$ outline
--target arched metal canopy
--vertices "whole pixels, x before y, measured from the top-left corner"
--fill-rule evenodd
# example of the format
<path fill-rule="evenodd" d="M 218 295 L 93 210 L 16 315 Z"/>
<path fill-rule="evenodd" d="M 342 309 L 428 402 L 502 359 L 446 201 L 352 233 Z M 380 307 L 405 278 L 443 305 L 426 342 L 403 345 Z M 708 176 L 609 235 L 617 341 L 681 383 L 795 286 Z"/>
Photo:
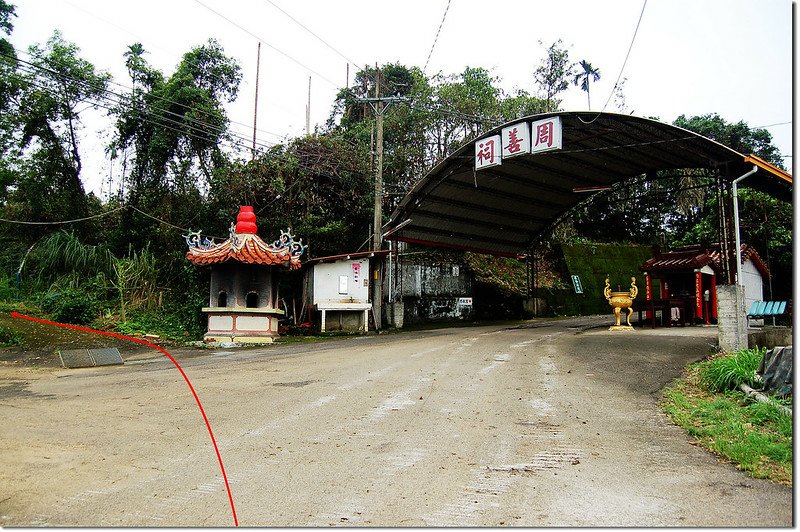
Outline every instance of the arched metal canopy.
<path fill-rule="evenodd" d="M 529 116 L 502 125 L 458 149 L 426 174 L 401 202 L 385 226 L 385 235 L 388 239 L 512 256 L 521 255 L 564 214 L 588 197 L 580 189 L 604 188 L 633 177 L 658 171 L 697 168 L 719 170 L 723 177 L 733 179 L 753 169 L 753 159 L 712 140 L 681 128 L 649 119 L 620 114 L 588 112 L 559 112 Z M 536 123 L 556 117 L 562 129 L 561 149 L 503 157 L 499 165 L 475 170 L 476 148 L 492 137 L 504 134 L 518 124 L 528 124 L 531 139 L 536 137 Z M 758 166 L 763 170 L 741 184 L 766 190 L 786 201 L 791 201 L 791 175 L 759 159 Z"/>

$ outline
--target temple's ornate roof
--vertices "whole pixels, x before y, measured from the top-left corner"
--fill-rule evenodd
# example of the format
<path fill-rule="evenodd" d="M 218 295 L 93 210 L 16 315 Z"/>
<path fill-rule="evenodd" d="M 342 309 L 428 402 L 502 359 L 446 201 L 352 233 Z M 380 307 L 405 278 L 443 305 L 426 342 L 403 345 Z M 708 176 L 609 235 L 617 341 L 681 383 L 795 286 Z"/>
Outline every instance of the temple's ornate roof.
<path fill-rule="evenodd" d="M 685 246 L 676 250 L 660 254 L 644 262 L 640 267 L 640 271 L 651 272 L 669 272 L 699 269 L 707 265 L 719 273 L 721 269 L 721 254 L 719 244 L 714 244 L 707 247 L 696 245 Z M 741 247 L 742 262 L 752 261 L 754 265 L 765 279 L 770 276 L 769 270 L 755 249 L 743 243 Z"/>
<path fill-rule="evenodd" d="M 237 261 L 242 263 L 275 266 L 286 264 L 292 269 L 297 269 L 301 267 L 300 257 L 308 246 L 302 245 L 302 240 L 296 241 L 290 231 L 281 231 L 280 237 L 271 244 L 267 244 L 256 233 L 255 217 L 251 207 L 241 207 L 236 224 L 231 226 L 230 237 L 222 243 L 216 244 L 207 238 L 201 238 L 201 231 L 191 232 L 185 237 L 189 249 L 186 255 L 187 260 L 199 266 L 223 263 L 230 260 Z"/>

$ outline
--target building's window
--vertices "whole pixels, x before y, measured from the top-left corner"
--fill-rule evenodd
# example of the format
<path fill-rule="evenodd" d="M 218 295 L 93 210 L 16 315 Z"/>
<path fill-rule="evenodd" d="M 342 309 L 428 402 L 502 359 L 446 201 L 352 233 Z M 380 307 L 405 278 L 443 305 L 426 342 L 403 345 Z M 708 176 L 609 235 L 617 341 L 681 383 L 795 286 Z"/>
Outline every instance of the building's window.
<path fill-rule="evenodd" d="M 224 291 L 220 291 L 218 295 L 217 306 L 218 307 L 227 307 L 227 293 Z"/>
<path fill-rule="evenodd" d="M 258 294 L 255 292 L 249 292 L 246 297 L 246 307 L 249 308 L 257 308 L 258 306 Z"/>

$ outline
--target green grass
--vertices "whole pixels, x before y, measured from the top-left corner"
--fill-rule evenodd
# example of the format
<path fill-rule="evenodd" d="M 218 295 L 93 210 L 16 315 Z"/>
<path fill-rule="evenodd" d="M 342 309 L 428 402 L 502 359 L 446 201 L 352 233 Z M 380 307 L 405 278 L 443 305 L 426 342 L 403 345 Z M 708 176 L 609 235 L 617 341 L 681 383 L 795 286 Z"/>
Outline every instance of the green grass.
<path fill-rule="evenodd" d="M 782 402 L 776 400 L 772 403 L 755 402 L 743 394 L 734 390 L 714 391 L 707 387 L 703 378 L 704 371 L 714 359 L 689 366 L 684 376 L 665 389 L 662 406 L 676 424 L 682 427 L 703 447 L 735 464 L 739 468 L 757 478 L 766 478 L 782 484 L 792 485 L 793 456 L 792 441 L 792 417 L 782 413 L 776 406 Z"/>
<path fill-rule="evenodd" d="M 0 347 L 6 347 L 17 346 L 22 345 L 24 340 L 23 335 L 19 332 L 9 327 L 4 326 L 0 325 Z"/>
<path fill-rule="evenodd" d="M 735 353 L 718 356 L 698 364 L 700 383 L 707 389 L 714 392 L 723 392 L 738 388 L 742 383 L 752 387 L 756 386 L 756 371 L 767 349 L 743 349 Z"/>
<path fill-rule="evenodd" d="M 192 337 L 178 317 L 171 313 L 156 311 L 131 311 L 127 317 L 126 321 L 119 321 L 114 324 L 114 330 L 122 334 L 132 336 L 140 336 L 146 334 L 154 334 L 164 339 L 174 341 L 186 341 L 192 339 Z"/>

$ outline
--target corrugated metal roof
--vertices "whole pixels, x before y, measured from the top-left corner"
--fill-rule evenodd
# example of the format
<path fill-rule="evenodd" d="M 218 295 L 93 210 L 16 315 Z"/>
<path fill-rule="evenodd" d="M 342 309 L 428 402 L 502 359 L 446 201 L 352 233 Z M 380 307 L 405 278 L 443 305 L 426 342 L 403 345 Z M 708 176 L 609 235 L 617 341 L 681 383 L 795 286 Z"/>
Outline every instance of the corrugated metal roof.
<path fill-rule="evenodd" d="M 425 175 L 402 201 L 385 227 L 389 239 L 513 256 L 522 254 L 564 214 L 587 198 L 586 193 L 576 193 L 575 189 L 587 187 L 602 188 L 640 175 L 658 171 L 692 168 L 721 168 L 724 174 L 738 177 L 752 168 L 753 161 L 745 162 L 745 156 L 721 144 L 692 132 L 653 120 L 611 113 L 561 112 L 524 117 L 502 125 L 458 149 Z M 475 171 L 474 143 L 501 132 L 504 126 L 559 116 L 563 131 L 563 149 L 503 159 L 501 165 Z M 791 201 L 791 174 L 775 191 Z M 765 179 L 761 172 L 742 182 L 742 186 L 758 187 Z"/>
<path fill-rule="evenodd" d="M 307 261 L 306 264 L 311 264 L 323 262 L 334 262 L 340 260 L 356 260 L 366 258 L 371 258 L 376 256 L 383 257 L 391 252 L 388 250 L 369 250 L 371 251 L 349 253 L 330 256 L 312 258 Z"/>

